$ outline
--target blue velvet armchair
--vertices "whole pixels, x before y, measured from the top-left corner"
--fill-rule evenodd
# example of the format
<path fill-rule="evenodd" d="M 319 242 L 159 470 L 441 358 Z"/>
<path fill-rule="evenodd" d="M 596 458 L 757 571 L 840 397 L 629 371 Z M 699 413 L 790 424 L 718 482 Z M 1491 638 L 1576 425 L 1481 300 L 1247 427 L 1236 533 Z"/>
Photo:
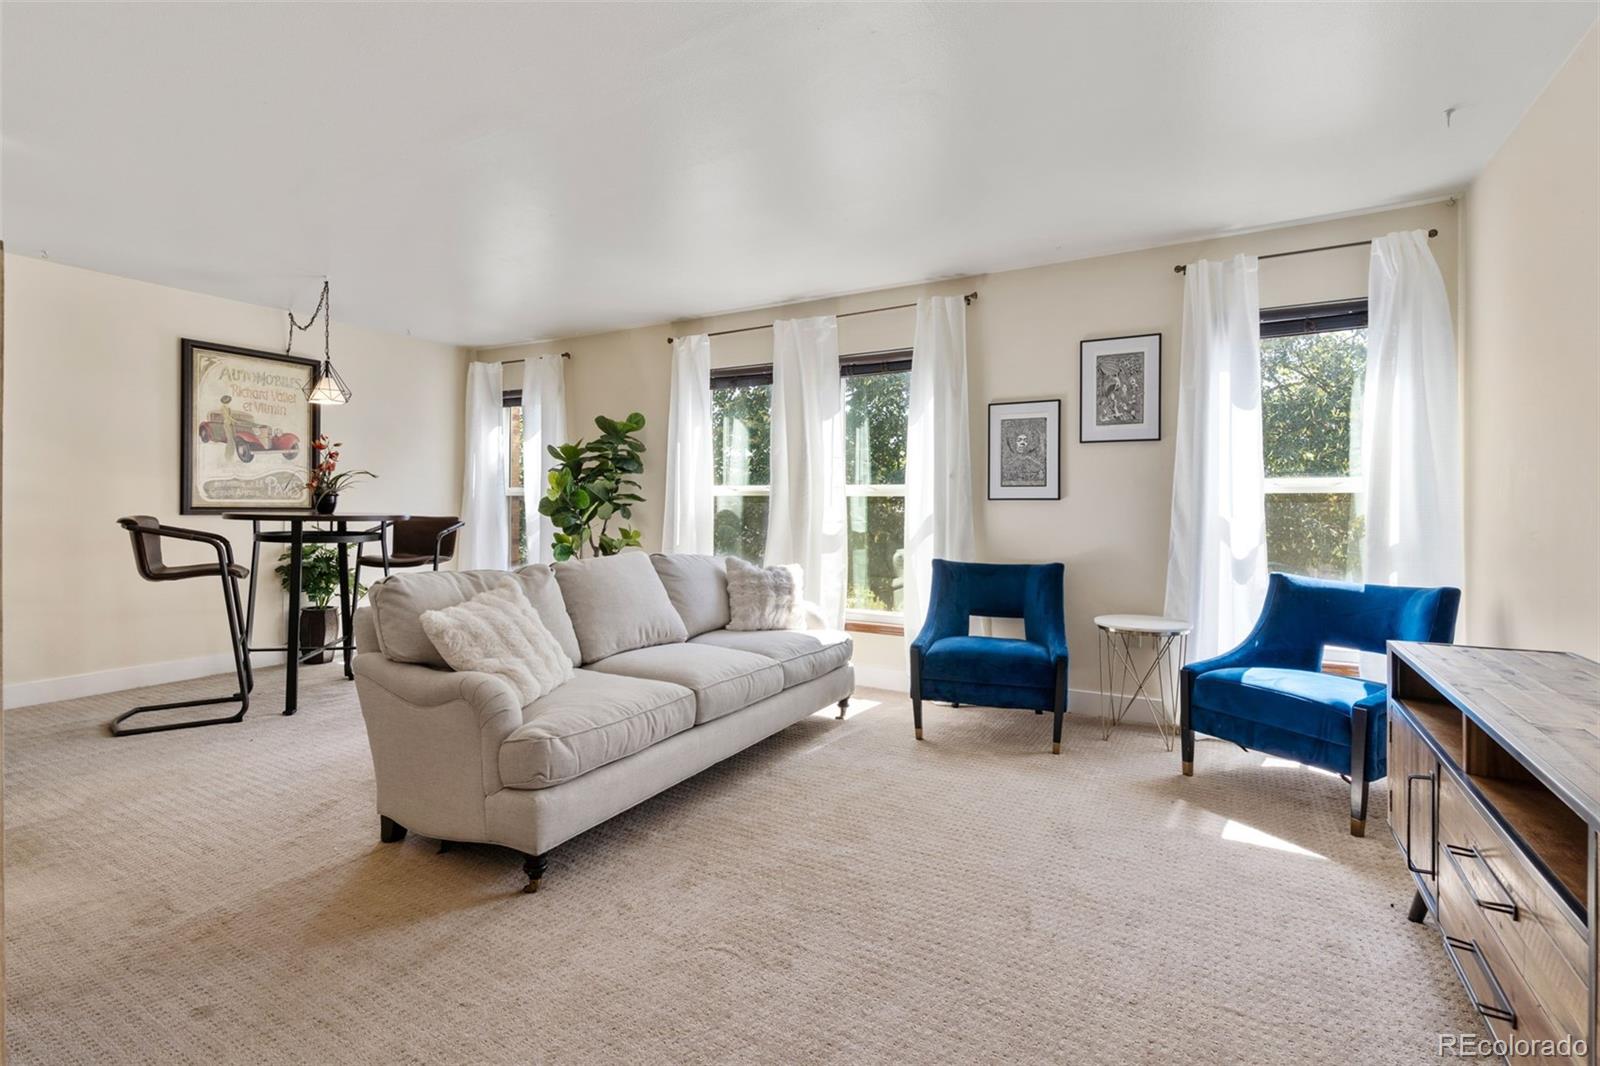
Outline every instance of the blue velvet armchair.
<path fill-rule="evenodd" d="M 1193 776 L 1195 732 L 1235 742 L 1240 746 L 1341 774 L 1350 778 L 1350 834 L 1364 836 L 1369 783 L 1386 777 L 1387 691 L 1382 683 L 1322 672 L 1323 651 L 1329 645 L 1382 653 L 1388 640 L 1451 643 L 1461 593 L 1455 588 L 1423 588 L 1350 584 L 1272 573 L 1262 613 L 1254 629 L 1235 650 L 1183 667 L 1180 690 L 1183 775 Z"/>
<path fill-rule="evenodd" d="M 922 740 L 922 700 L 927 699 L 984 706 L 1053 711 L 1053 752 L 1059 754 L 1067 694 L 1068 649 L 1065 635 L 1062 564 L 980 564 L 934 559 L 930 601 L 924 626 L 910 648 L 910 676 L 915 735 Z M 1024 639 L 969 636 L 971 616 L 1023 619 Z"/>

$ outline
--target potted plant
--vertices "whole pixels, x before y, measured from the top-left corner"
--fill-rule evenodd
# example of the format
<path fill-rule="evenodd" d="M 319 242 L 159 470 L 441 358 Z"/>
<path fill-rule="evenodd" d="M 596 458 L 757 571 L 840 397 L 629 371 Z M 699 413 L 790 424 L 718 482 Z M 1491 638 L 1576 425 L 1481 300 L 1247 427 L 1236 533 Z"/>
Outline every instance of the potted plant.
<path fill-rule="evenodd" d="M 642 473 L 645 445 L 635 434 L 645 426 L 645 416 L 635 411 L 621 422 L 601 415 L 594 420 L 602 435 L 594 440 L 548 447 L 548 453 L 560 463 L 548 473 L 548 491 L 537 507 L 540 514 L 550 518 L 554 527 L 552 550 L 555 561 L 582 557 L 586 547 L 592 556 L 608 556 L 640 544 L 640 531 L 622 524 L 613 536 L 608 527 L 614 519 L 631 519 L 631 505 L 644 502 L 633 476 Z"/>
<path fill-rule="evenodd" d="M 377 475 L 365 470 L 335 473 L 340 455 L 341 442 L 330 442 L 326 434 L 315 437 L 312 443 L 313 453 L 312 475 L 306 484 L 312 495 L 314 509 L 320 514 L 333 514 L 336 509 L 340 491 L 362 478 L 376 479 Z"/>
<path fill-rule="evenodd" d="M 340 637 L 339 609 L 331 605 L 339 590 L 340 579 L 337 548 L 330 545 L 313 545 L 302 547 L 302 572 L 301 591 L 308 604 L 302 608 L 298 622 L 303 663 L 327 663 L 333 660 L 332 643 Z M 289 561 L 286 553 L 275 569 L 286 592 L 289 584 Z M 351 581 L 351 603 L 357 602 L 365 591 L 364 587 Z"/>

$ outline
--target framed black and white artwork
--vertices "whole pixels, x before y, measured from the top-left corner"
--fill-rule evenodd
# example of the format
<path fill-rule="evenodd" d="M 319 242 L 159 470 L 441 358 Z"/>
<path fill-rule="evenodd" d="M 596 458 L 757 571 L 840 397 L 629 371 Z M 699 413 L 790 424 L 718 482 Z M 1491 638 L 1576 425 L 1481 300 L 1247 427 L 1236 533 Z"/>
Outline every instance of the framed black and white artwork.
<path fill-rule="evenodd" d="M 1080 442 L 1135 441 L 1160 440 L 1161 333 L 1082 341 L 1080 347 L 1081 401 L 1080 424 Z"/>
<path fill-rule="evenodd" d="M 989 403 L 988 500 L 1060 500 L 1060 437 L 1061 403 L 1060 399 Z"/>

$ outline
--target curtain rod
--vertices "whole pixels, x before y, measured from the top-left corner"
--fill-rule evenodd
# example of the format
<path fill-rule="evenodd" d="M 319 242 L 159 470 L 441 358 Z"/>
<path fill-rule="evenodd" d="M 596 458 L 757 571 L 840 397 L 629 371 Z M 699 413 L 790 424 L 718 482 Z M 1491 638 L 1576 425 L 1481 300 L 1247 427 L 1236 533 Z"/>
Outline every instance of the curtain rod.
<path fill-rule="evenodd" d="M 1325 251 L 1371 245 L 1373 240 L 1364 240 L 1269 254 L 1258 256 L 1259 260 L 1273 259 Z M 1176 274 L 1186 274 L 1187 269 L 1186 265 L 1176 265 L 1173 269 Z M 1428 229 L 1427 236 L 1431 239 L 1437 237 L 1439 231 L 1435 229 Z"/>
<path fill-rule="evenodd" d="M 517 358 L 519 359 L 505 360 L 500 361 L 502 365 L 508 365 L 518 363 L 523 363 L 527 360 L 524 358 Z M 571 359 L 571 352 L 561 352 L 559 356 L 563 359 Z"/>
<path fill-rule="evenodd" d="M 913 308 L 918 305 L 914 302 L 905 304 L 841 313 L 833 317 L 841 318 Z M 774 328 L 772 323 L 710 332 L 707 337 L 716 337 Z M 964 302 L 969 305 L 979 297 L 977 291 L 963 295 Z M 669 337 L 666 342 L 670 345 L 674 342 L 674 338 Z"/>

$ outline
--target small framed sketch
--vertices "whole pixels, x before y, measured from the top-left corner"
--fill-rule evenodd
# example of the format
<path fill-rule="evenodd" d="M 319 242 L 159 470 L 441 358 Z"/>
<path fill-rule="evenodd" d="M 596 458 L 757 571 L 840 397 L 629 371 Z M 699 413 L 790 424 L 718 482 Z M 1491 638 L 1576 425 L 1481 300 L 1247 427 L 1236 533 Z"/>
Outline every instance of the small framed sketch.
<path fill-rule="evenodd" d="M 1080 442 L 1160 440 L 1161 334 L 1082 341 L 1080 345 L 1081 399 Z"/>
<path fill-rule="evenodd" d="M 988 500 L 1060 500 L 1060 438 L 1061 400 L 1049 400 L 989 403 Z"/>

